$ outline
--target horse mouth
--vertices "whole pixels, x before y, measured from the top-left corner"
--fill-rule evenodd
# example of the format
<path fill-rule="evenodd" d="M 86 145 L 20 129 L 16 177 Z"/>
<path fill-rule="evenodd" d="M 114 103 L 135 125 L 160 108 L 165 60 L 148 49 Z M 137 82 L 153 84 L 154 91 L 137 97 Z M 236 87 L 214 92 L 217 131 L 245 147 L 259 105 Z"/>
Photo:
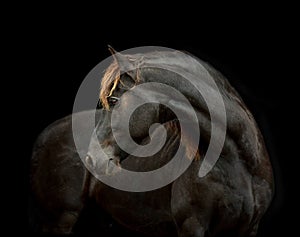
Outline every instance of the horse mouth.
<path fill-rule="evenodd" d="M 119 159 L 115 158 L 112 158 L 108 159 L 106 166 L 105 173 L 107 175 L 112 175 L 117 173 L 120 172 L 122 168 L 121 167 Z"/>
<path fill-rule="evenodd" d="M 121 171 L 122 168 L 121 167 L 120 162 L 118 158 L 110 158 L 99 165 L 98 166 L 96 161 L 95 163 L 94 161 L 90 155 L 87 155 L 85 159 L 85 163 L 88 168 L 94 170 L 96 173 L 104 175 L 112 175 L 117 173 Z"/>

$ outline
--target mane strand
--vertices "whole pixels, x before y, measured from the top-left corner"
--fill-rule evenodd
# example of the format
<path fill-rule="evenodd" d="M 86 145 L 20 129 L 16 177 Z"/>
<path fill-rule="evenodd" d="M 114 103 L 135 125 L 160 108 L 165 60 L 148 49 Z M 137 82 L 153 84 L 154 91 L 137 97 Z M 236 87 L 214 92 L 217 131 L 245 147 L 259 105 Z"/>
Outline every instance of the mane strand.
<path fill-rule="evenodd" d="M 113 91 L 115 90 L 117 85 L 120 80 L 120 71 L 118 63 L 115 60 L 113 63 L 109 65 L 105 72 L 101 82 L 101 86 L 99 98 L 104 108 L 108 110 L 109 108 L 109 104 L 107 98 L 112 95 Z"/>

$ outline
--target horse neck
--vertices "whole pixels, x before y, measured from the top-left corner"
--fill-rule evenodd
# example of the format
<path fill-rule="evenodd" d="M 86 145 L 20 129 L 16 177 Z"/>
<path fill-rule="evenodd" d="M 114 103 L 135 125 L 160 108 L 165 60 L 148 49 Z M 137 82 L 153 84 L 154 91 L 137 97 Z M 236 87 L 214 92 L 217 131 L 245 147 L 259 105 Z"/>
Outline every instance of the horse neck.
<path fill-rule="evenodd" d="M 121 162 L 122 167 L 127 168 L 133 171 L 141 172 L 145 172 L 157 169 L 163 166 L 169 162 L 173 157 L 177 150 L 178 146 L 180 142 L 181 135 L 180 134 L 180 126 L 178 120 L 174 120 L 164 123 L 163 126 L 165 127 L 167 135 L 166 140 L 162 149 L 151 157 L 141 157 L 129 156 Z M 145 145 L 145 144 L 149 143 L 150 137 L 144 139 L 141 143 L 141 145 Z M 152 139 L 159 139 L 161 134 L 155 134 L 154 130 L 154 135 Z"/>
<path fill-rule="evenodd" d="M 227 124 L 227 136 L 226 140 L 230 139 L 234 144 L 235 150 L 242 154 L 239 159 L 243 159 L 248 165 L 250 169 L 256 168 L 261 162 L 268 159 L 267 153 L 265 145 L 258 147 L 257 144 L 261 144 L 262 136 L 258 127 L 251 113 L 238 94 L 224 77 L 214 69 L 210 68 L 209 67 L 208 72 L 212 78 L 216 83 L 221 94 L 226 108 Z M 203 127 L 199 124 L 201 128 L 201 134 L 203 130 L 209 134 L 210 127 L 209 125 L 210 121 L 208 108 L 205 101 L 200 93 L 189 81 L 172 71 L 162 69 L 153 67 L 144 67 L 141 71 L 141 77 L 144 81 L 141 83 L 153 82 L 162 83 L 177 89 L 181 93 L 188 99 L 193 107 L 194 107 L 198 117 L 204 117 L 206 120 Z M 226 142 L 223 148 L 229 150 L 230 146 L 227 147 Z M 201 75 L 199 75 L 198 81 L 202 80 Z"/>

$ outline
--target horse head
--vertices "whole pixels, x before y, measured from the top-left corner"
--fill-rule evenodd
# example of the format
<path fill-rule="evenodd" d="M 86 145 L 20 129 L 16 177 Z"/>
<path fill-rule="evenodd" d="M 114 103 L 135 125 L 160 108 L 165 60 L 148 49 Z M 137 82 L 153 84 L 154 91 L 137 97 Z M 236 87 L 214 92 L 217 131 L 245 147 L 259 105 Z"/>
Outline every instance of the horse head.
<path fill-rule="evenodd" d="M 181 132 L 185 134 L 182 140 L 185 148 L 188 152 L 187 156 L 190 160 L 194 158 L 198 155 L 199 131 L 199 126 L 197 116 L 203 116 L 196 113 L 191 102 L 197 101 L 187 99 L 176 90 L 183 89 L 183 93 L 189 93 L 189 96 L 197 97 L 201 95 L 196 95 L 195 88 L 191 88 L 183 87 L 181 76 L 163 67 L 159 68 L 155 67 L 153 61 L 159 59 L 156 54 L 148 54 L 124 55 L 117 52 L 110 48 L 114 59 L 113 63 L 109 66 L 104 74 L 101 84 L 100 97 L 101 106 L 99 113 L 99 121 L 95 128 L 90 144 L 89 151 L 86 159 L 86 163 L 100 174 L 109 174 L 114 172 L 120 170 L 120 162 L 126 158 L 129 154 L 144 157 L 150 157 L 160 150 L 165 142 L 167 134 L 163 124 L 169 121 L 181 119 Z M 210 127 L 208 117 L 202 118 L 203 126 L 206 129 L 204 133 L 207 139 Z M 160 132 L 160 139 L 151 139 L 153 132 Z M 148 144 L 141 146 L 142 142 L 150 136 L 150 140 Z M 173 55 L 173 60 L 177 61 L 177 57 Z M 165 62 L 159 62 L 161 66 Z M 101 147 L 101 153 L 97 148 Z"/>

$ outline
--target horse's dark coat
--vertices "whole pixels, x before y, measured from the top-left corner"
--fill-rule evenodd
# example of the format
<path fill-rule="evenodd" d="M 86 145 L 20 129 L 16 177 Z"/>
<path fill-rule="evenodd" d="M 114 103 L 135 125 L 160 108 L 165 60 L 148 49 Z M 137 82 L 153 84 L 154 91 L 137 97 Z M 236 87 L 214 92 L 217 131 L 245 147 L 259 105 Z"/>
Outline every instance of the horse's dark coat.
<path fill-rule="evenodd" d="M 226 108 L 227 120 L 227 133 L 224 148 L 217 163 L 207 176 L 199 179 L 198 174 L 202 159 L 195 159 L 185 173 L 172 183 L 165 187 L 153 191 L 142 193 L 135 193 L 120 191 L 109 187 L 96 180 L 84 167 L 76 152 L 72 138 L 70 116 L 58 121 L 45 130 L 39 138 L 33 152 L 31 177 L 33 193 L 40 210 L 41 222 L 41 227 L 45 232 L 66 233 L 70 232 L 87 200 L 92 199 L 116 220 L 128 228 L 152 236 L 255 236 L 259 222 L 271 202 L 273 191 L 273 180 L 271 167 L 262 136 L 251 114 L 237 93 L 223 76 L 204 62 L 200 62 L 215 80 L 223 97 Z M 145 171 L 157 168 L 168 162 L 176 150 L 180 137 L 184 131 L 180 131 L 177 121 L 173 114 L 161 106 L 149 105 L 139 110 L 130 124 L 131 135 L 142 145 L 148 142 L 148 128 L 152 123 L 157 122 L 163 123 L 168 132 L 168 139 L 163 149 L 150 159 L 131 156 L 122 152 L 115 143 L 112 136 L 109 121 L 110 111 L 101 111 L 99 119 L 99 123 L 96 128 L 99 141 L 112 151 L 115 156 L 122 158 L 121 165 L 125 168 L 137 171 Z M 143 66 L 138 72 L 132 71 L 118 78 L 123 84 L 132 85 L 145 82 L 161 82 L 176 88 L 187 97 L 195 109 L 201 130 L 201 142 L 198 149 L 202 158 L 210 138 L 210 119 L 207 107 L 199 92 L 177 74 L 152 67 L 156 63 L 176 62 L 172 65 L 197 74 L 199 69 L 195 67 L 187 57 L 176 61 L 176 53 L 155 52 L 146 55 L 141 61 L 139 56 L 129 56 L 131 63 L 138 63 Z M 124 91 L 120 82 L 113 92 L 105 88 L 105 93 L 110 92 L 113 96 L 120 97 Z M 118 107 L 130 102 L 130 97 L 122 98 Z M 115 83 L 114 78 L 110 78 L 111 84 Z M 140 80 L 135 81 L 137 73 Z M 116 76 L 118 72 L 110 74 Z M 185 154 L 182 159 L 187 159 Z"/>

